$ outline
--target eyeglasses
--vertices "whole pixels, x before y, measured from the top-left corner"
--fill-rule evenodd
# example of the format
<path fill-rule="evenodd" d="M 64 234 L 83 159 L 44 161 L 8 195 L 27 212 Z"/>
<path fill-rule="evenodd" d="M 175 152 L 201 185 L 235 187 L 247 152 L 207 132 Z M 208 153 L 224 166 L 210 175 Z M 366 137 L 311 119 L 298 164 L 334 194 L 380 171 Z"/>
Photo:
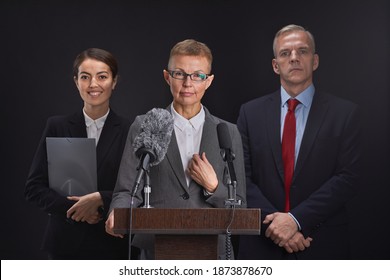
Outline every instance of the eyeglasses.
<path fill-rule="evenodd" d="M 189 74 L 185 73 L 184 71 L 168 70 L 168 72 L 172 78 L 180 80 L 186 80 L 188 76 L 189 76 L 192 81 L 201 82 L 201 81 L 205 81 L 211 74 L 206 74 L 201 72 L 197 72 Z"/>

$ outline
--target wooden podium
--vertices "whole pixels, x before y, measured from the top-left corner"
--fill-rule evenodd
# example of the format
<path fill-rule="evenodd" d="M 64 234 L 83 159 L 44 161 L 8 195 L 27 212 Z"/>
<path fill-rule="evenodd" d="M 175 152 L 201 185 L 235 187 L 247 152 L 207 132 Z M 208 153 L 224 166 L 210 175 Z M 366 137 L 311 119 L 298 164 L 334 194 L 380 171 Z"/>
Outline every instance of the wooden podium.
<path fill-rule="evenodd" d="M 230 208 L 205 208 L 183 209 L 157 208 L 134 208 L 132 211 L 132 234 L 155 234 L 155 258 L 163 260 L 174 259 L 218 259 L 218 234 L 224 234 L 231 221 L 230 230 L 232 235 L 259 235 L 261 222 L 260 209 L 236 208 L 234 210 Z M 116 208 L 114 211 L 114 233 L 125 234 L 129 233 L 130 217 L 130 208 Z"/>

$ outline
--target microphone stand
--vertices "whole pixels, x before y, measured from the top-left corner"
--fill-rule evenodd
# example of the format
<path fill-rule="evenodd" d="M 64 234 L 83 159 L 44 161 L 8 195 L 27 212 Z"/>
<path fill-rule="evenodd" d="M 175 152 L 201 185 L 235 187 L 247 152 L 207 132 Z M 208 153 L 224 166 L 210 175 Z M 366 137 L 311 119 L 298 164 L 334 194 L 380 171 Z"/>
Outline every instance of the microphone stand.
<path fill-rule="evenodd" d="M 226 229 L 226 238 L 225 242 L 226 254 L 226 260 L 231 260 L 232 250 L 231 236 L 231 232 L 230 227 L 233 222 L 234 218 L 235 207 L 241 205 L 241 200 L 237 200 L 236 195 L 236 188 L 237 184 L 236 175 L 234 170 L 233 161 L 235 157 L 234 153 L 229 149 L 221 149 L 221 155 L 227 166 L 226 179 L 228 187 L 228 199 L 226 199 L 224 204 L 226 208 L 232 208 L 232 215 L 229 224 Z"/>
<path fill-rule="evenodd" d="M 150 162 L 151 157 L 149 153 L 142 154 L 139 165 L 137 168 L 138 171 L 133 189 L 132 196 L 133 197 L 135 196 L 137 192 L 142 179 L 143 177 L 144 181 L 144 187 L 147 183 L 148 187 L 150 185 L 150 181 L 148 173 L 149 172 Z"/>
<path fill-rule="evenodd" d="M 150 196 L 151 190 L 150 183 L 149 168 L 145 171 L 144 176 L 144 200 L 145 202 L 143 207 L 141 208 L 153 208 L 150 204 Z"/>
<path fill-rule="evenodd" d="M 235 181 L 232 182 L 229 177 L 228 182 L 228 186 L 229 198 L 225 200 L 225 202 L 224 203 L 226 208 L 232 208 L 238 205 L 241 205 L 241 200 L 237 200 L 235 199 L 236 195 L 236 188 L 237 182 Z"/>
<path fill-rule="evenodd" d="M 153 208 L 150 204 L 150 192 L 151 194 L 150 179 L 149 173 L 150 165 L 150 154 L 146 152 L 141 158 L 140 164 L 137 169 L 138 169 L 138 172 L 132 197 L 133 196 L 134 197 L 136 193 L 141 182 L 142 177 L 144 181 L 144 189 L 143 187 L 144 193 L 144 206 L 141 207 L 144 208 Z"/>
<path fill-rule="evenodd" d="M 236 197 L 236 192 L 237 182 L 233 164 L 233 160 L 235 159 L 235 156 L 233 152 L 229 149 L 222 149 L 221 151 L 221 155 L 227 166 L 227 171 L 226 175 L 228 188 L 228 198 L 225 202 L 225 207 L 230 208 L 241 205 L 242 204 L 241 200 L 237 200 Z"/>
<path fill-rule="evenodd" d="M 132 235 L 132 217 L 134 201 L 134 198 L 138 190 L 142 178 L 144 178 L 144 187 L 145 199 L 144 197 L 145 204 L 142 208 L 153 208 L 150 206 L 149 199 L 151 191 L 150 184 L 149 169 L 150 155 L 149 153 L 145 153 L 145 154 L 141 156 L 140 162 L 138 167 L 137 168 L 138 171 L 131 196 L 130 209 L 129 233 L 129 252 L 128 257 L 130 261 L 131 257 L 131 253 Z"/>

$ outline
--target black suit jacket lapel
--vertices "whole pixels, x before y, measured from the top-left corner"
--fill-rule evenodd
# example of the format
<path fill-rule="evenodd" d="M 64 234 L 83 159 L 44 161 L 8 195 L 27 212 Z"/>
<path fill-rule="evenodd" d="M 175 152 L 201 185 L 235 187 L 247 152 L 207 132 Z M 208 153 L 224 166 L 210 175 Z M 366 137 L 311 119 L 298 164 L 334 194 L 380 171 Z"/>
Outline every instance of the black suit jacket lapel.
<path fill-rule="evenodd" d="M 85 121 L 84 115 L 83 115 L 82 111 L 74 114 L 69 118 L 69 137 L 77 137 L 86 138 L 87 136 Z"/>
<path fill-rule="evenodd" d="M 316 139 L 320 128 L 323 121 L 325 121 L 325 117 L 328 109 L 328 102 L 325 96 L 320 94 L 316 92 L 313 98 L 312 106 L 311 107 L 306 125 L 303 137 L 301 144 L 299 153 L 294 174 L 294 179 L 298 175 L 302 168 L 303 164 L 305 160 L 309 154 Z"/>
<path fill-rule="evenodd" d="M 275 164 L 280 175 L 283 181 L 284 176 L 284 172 L 282 156 L 281 143 L 281 133 L 280 129 L 281 129 L 280 123 L 281 109 L 281 102 L 280 91 L 277 91 L 269 97 L 266 108 L 265 107 L 266 112 L 267 122 L 267 132 L 271 149 L 273 154 Z"/>
<path fill-rule="evenodd" d="M 112 144 L 118 136 L 118 134 L 120 127 L 120 118 L 111 110 L 105 122 L 102 132 L 100 136 L 99 142 L 96 148 L 97 164 L 97 168 L 99 169 L 100 164 L 109 152 Z M 69 131 L 70 137 L 78 137 L 87 138 L 86 128 L 84 115 L 83 115 L 82 111 L 77 113 L 70 117 L 69 122 Z"/>
<path fill-rule="evenodd" d="M 110 150 L 110 148 L 113 144 L 113 143 L 118 136 L 120 125 L 120 119 L 111 109 L 110 112 L 104 124 L 103 129 L 100 136 L 98 144 L 96 148 L 97 156 L 97 168 L 99 169 L 100 164 L 102 163 L 105 157 L 106 157 Z"/>

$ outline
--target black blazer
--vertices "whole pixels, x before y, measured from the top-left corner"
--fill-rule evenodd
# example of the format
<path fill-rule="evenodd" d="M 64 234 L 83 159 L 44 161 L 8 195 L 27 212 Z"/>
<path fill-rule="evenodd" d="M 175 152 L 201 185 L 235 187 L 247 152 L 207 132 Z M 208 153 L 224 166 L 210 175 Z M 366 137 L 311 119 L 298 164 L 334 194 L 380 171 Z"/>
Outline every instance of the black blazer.
<path fill-rule="evenodd" d="M 50 253 L 58 256 L 67 255 L 73 258 L 88 259 L 120 259 L 127 258 L 128 245 L 126 240 L 110 236 L 105 231 L 104 220 L 94 225 L 81 222 L 70 222 L 66 218 L 66 212 L 74 203 L 49 188 L 46 143 L 46 137 L 87 137 L 84 115 L 80 109 L 80 112 L 67 116 L 55 116 L 48 119 L 44 132 L 33 160 L 26 184 L 25 191 L 25 196 L 28 201 L 32 202 L 49 214 L 49 220 L 42 247 Z M 129 127 L 130 121 L 118 116 L 111 110 L 105 122 L 97 147 L 97 162 L 98 188 L 104 203 L 104 211 L 103 215 L 105 218 L 110 204 L 113 190 L 115 186 L 118 171 Z"/>
<path fill-rule="evenodd" d="M 310 247 L 304 251 L 296 254 L 288 254 L 263 235 L 267 226 L 264 226 L 260 237 L 256 236 L 241 238 L 239 258 L 260 259 L 300 258 L 311 259 L 339 259 L 348 258 L 348 222 L 346 204 L 356 193 L 358 181 L 358 167 L 360 155 L 359 132 L 359 123 L 357 113 L 357 105 L 333 96 L 316 92 L 314 96 L 304 133 L 297 161 L 290 194 L 291 212 L 298 220 L 302 228 L 302 232 L 306 237 L 310 235 L 313 239 Z M 277 212 L 283 212 L 284 198 L 284 183 L 280 128 L 281 105 L 280 90 L 272 94 L 252 100 L 241 107 L 237 125 L 242 136 L 247 181 L 247 195 L 248 207 L 262 208 L 262 219 L 269 213 Z"/>

